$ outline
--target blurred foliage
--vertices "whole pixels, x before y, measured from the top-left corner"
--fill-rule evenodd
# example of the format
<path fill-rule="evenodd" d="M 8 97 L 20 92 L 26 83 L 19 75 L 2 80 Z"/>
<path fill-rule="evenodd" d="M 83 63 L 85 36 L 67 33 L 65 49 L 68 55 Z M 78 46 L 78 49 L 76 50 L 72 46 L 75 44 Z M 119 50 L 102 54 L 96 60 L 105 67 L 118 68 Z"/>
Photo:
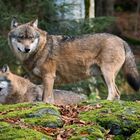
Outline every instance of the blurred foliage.
<path fill-rule="evenodd" d="M 125 1 L 120 0 L 116 0 L 115 3 L 114 7 L 115 7 L 116 12 L 128 11 L 131 12 L 129 11 L 135 12 L 136 10 L 137 5 L 138 1 L 139 0 L 123 0 Z"/>
<path fill-rule="evenodd" d="M 43 20 L 40 24 L 40 26 L 49 32 L 49 33 L 53 34 L 57 34 L 74 35 L 72 36 L 77 35 L 88 34 L 93 33 L 109 31 L 110 27 L 114 25 L 115 23 L 115 18 L 113 17 L 100 17 L 92 19 L 87 19 L 71 20 L 66 20 L 55 22 L 49 23 L 51 24 L 47 23 L 48 24 L 44 23 L 43 25 Z M 45 24 L 47 26 L 42 26 Z M 114 29 L 112 28 L 111 28 L 112 30 Z"/>
<path fill-rule="evenodd" d="M 30 20 L 32 20 L 38 18 L 44 20 L 46 22 L 50 22 L 56 20 L 56 10 L 54 2 L 54 0 L 48 1 L 50 0 L 40 0 L 42 1 L 34 0 L 23 0 L 25 1 L 19 0 L 10 1 L 6 0 L 1 0 L 0 3 L 0 18 L 1 16 L 0 25 L 2 33 L 1 31 L 0 35 L 1 34 L 5 33 L 3 32 L 9 30 L 10 24 L 12 17 L 16 16 L 21 22 L 26 22 Z"/>

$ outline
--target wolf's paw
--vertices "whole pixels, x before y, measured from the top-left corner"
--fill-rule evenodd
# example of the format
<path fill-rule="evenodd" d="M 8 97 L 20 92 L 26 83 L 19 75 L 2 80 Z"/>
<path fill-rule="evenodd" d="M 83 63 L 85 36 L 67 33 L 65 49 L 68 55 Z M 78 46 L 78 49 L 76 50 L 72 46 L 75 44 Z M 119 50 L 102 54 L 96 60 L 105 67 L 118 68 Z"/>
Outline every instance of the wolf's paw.
<path fill-rule="evenodd" d="M 53 97 L 49 97 L 45 99 L 43 99 L 44 104 L 45 103 L 52 104 L 55 104 L 55 102 Z"/>

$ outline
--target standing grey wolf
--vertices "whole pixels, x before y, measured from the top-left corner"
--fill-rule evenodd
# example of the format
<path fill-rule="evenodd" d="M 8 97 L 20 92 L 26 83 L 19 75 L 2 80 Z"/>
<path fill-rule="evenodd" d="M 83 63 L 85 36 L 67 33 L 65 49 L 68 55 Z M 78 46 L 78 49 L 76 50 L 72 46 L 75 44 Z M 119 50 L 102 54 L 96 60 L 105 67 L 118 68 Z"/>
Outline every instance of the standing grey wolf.
<path fill-rule="evenodd" d="M 6 104 L 7 103 L 13 103 L 28 102 L 41 101 L 42 99 L 43 90 L 43 86 L 41 85 L 36 85 L 29 81 L 29 80 L 17 75 L 13 74 L 10 70 L 8 66 L 9 65 L 4 65 L 0 71 L 0 103 Z M 86 96 L 82 94 L 80 94 L 80 95 L 70 91 L 60 90 L 55 89 L 54 92 L 55 104 L 59 105 L 76 104 L 86 99 Z"/>
<path fill-rule="evenodd" d="M 33 73 L 38 76 L 43 80 L 44 90 L 43 97 L 43 101 L 49 103 L 54 103 L 53 88 L 54 82 L 60 84 L 64 83 L 68 83 L 78 81 L 95 75 L 101 73 L 105 81 L 108 88 L 108 95 L 107 99 L 110 100 L 119 99 L 120 95 L 119 91 L 115 83 L 115 79 L 120 69 L 123 68 L 124 73 L 129 83 L 135 90 L 139 90 L 140 84 L 139 75 L 136 66 L 134 56 L 126 42 L 117 36 L 105 33 L 99 33 L 91 35 L 84 35 L 80 37 L 72 37 L 57 35 L 48 35 L 48 33 L 38 28 L 38 20 L 32 21 L 28 23 L 22 24 L 19 25 L 16 19 L 14 18 L 11 23 L 11 30 L 8 35 L 10 47 L 16 56 L 23 64 L 28 71 Z"/>

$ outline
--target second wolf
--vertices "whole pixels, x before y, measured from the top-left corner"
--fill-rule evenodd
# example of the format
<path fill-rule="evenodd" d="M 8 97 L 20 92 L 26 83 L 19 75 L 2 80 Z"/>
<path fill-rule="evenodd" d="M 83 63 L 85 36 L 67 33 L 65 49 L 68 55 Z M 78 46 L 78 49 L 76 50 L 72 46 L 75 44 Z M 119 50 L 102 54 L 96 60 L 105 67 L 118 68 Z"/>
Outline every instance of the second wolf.
<path fill-rule="evenodd" d="M 104 33 L 91 35 L 86 35 L 79 37 L 74 38 L 65 36 L 53 35 L 49 35 L 44 31 L 38 28 L 37 21 L 23 24 L 19 25 L 15 18 L 12 20 L 11 26 L 11 30 L 9 33 L 9 43 L 11 49 L 14 53 L 21 61 L 29 72 L 33 73 L 41 78 L 43 82 L 44 87 L 43 102 L 53 103 L 53 88 L 54 82 L 61 84 L 64 83 L 73 82 L 90 77 L 96 75 L 100 73 L 102 74 L 108 88 L 108 100 L 114 100 L 115 98 L 119 99 L 120 95 L 119 91 L 115 83 L 115 79 L 120 69 L 123 68 L 124 73 L 130 85 L 136 90 L 138 90 L 140 85 L 139 82 L 139 75 L 136 66 L 134 56 L 126 42 L 120 38 L 114 35 Z"/>
<path fill-rule="evenodd" d="M 41 101 L 42 99 L 43 90 L 43 86 L 41 85 L 36 85 L 29 81 L 29 80 L 15 74 L 11 72 L 8 65 L 4 65 L 0 70 L 0 103 L 7 104 L 24 102 L 28 102 Z M 86 100 L 86 96 L 83 94 L 78 94 L 74 92 L 70 91 L 62 90 L 55 89 L 54 91 L 53 89 L 54 94 L 55 104 L 60 105 L 76 104 L 82 101 Z"/>

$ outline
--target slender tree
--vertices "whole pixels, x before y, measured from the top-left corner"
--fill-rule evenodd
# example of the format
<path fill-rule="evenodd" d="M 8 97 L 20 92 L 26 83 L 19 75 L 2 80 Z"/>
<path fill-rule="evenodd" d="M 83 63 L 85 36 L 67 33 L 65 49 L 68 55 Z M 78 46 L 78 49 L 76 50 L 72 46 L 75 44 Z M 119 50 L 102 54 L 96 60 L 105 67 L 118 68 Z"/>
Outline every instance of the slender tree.
<path fill-rule="evenodd" d="M 94 18 L 95 16 L 95 0 L 90 0 L 89 13 L 89 18 Z"/>
<path fill-rule="evenodd" d="M 95 16 L 95 0 L 85 0 L 85 18 L 94 18 Z"/>

